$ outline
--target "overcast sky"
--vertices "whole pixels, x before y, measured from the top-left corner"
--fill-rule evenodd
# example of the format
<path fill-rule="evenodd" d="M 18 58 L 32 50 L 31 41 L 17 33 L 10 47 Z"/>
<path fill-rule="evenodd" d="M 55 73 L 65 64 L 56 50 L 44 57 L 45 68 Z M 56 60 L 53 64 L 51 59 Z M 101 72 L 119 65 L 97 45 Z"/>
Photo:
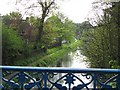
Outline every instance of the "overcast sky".
<path fill-rule="evenodd" d="M 92 2 L 95 0 L 67 0 L 63 2 L 60 4 L 60 10 L 64 15 L 65 13 L 65 17 L 66 16 L 74 22 L 77 23 L 83 22 L 87 16 L 89 14 L 92 7 Z M 8 13 L 13 11 L 14 10 L 15 10 L 14 4 L 12 4 L 12 1 L 16 1 L 14 0 L 2 0 L 2 2 L 0 2 L 0 8 L 1 6 L 0 11 L 0 12 L 3 16 L 4 15 Z"/>
<path fill-rule="evenodd" d="M 61 10 L 64 14 L 75 22 L 77 23 L 82 22 L 83 22 L 92 9 L 92 2 L 95 0 L 68 0 L 60 5 L 62 6 L 61 9 Z"/>

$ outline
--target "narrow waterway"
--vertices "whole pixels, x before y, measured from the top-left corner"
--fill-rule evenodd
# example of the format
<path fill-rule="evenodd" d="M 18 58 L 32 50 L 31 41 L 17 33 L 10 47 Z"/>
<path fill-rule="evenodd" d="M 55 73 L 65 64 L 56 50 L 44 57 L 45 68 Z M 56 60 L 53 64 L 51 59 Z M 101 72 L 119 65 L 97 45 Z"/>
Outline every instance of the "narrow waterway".
<path fill-rule="evenodd" d="M 86 57 L 81 54 L 80 50 L 76 50 L 75 52 L 72 52 L 67 55 L 62 62 L 61 67 L 65 67 L 78 68 L 88 68 L 89 66 L 85 61 Z"/>
<path fill-rule="evenodd" d="M 61 66 L 64 67 L 77 68 L 82 68 L 80 69 L 89 68 L 89 64 L 86 62 L 85 61 L 86 57 L 82 55 L 80 50 L 76 50 L 75 52 L 72 52 L 67 55 L 62 62 Z M 82 76 L 81 72 L 80 74 L 74 74 L 77 76 L 85 83 L 88 83 L 89 81 L 86 77 Z M 74 86 L 78 86 L 76 85 L 81 84 L 83 83 L 78 80 L 77 79 L 74 83 Z M 88 87 L 90 87 L 88 88 L 92 87 L 92 85 L 91 83 Z M 67 86 L 64 84 L 63 84 L 63 85 Z M 64 74 L 63 73 L 63 75 L 64 75 Z M 73 85 L 72 86 L 73 88 Z"/>

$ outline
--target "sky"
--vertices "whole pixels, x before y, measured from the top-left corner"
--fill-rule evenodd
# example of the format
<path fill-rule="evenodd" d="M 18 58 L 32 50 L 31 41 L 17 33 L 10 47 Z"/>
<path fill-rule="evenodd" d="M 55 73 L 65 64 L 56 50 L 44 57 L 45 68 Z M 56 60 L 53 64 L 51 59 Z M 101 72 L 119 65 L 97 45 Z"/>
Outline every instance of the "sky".
<path fill-rule="evenodd" d="M 67 0 L 67 1 L 61 4 L 61 12 L 62 12 L 68 17 L 72 20 L 77 23 L 83 22 L 91 11 L 92 9 L 92 2 L 95 0 Z"/>
<path fill-rule="evenodd" d="M 80 23 L 86 20 L 86 18 L 92 9 L 92 2 L 95 0 L 64 0 L 60 5 L 60 12 L 61 12 L 71 20 L 76 23 Z M 4 15 L 8 13 L 13 11 L 14 9 L 15 11 L 15 7 L 14 3 L 11 2 L 16 0 L 3 0 L 0 4 L 0 8 L 1 6 L 0 10 L 0 14 Z"/>

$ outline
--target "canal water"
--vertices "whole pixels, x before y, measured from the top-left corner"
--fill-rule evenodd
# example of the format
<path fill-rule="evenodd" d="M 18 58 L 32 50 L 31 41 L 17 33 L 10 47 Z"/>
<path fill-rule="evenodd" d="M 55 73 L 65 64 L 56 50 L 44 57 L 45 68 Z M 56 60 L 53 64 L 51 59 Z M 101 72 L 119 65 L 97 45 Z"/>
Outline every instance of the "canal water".
<path fill-rule="evenodd" d="M 62 62 L 61 67 L 65 67 L 78 68 L 88 68 L 89 67 L 88 63 L 85 62 L 86 57 L 82 55 L 80 50 L 76 50 L 75 52 L 70 52 L 64 59 L 63 61 L 62 59 Z"/>
<path fill-rule="evenodd" d="M 81 68 L 82 69 L 89 68 L 89 64 L 86 62 L 85 63 L 85 59 L 88 59 L 86 57 L 82 55 L 80 50 L 76 50 L 75 52 L 70 52 L 64 59 L 61 64 L 61 67 L 65 67 L 76 68 Z M 90 82 L 86 77 L 82 76 L 81 72 L 80 74 L 74 74 L 77 76 L 84 82 L 86 83 Z M 81 84 L 83 83 L 78 80 L 77 79 L 74 83 L 74 86 L 78 86 L 76 85 Z M 91 88 L 92 86 L 92 84 L 87 87 Z M 63 86 L 66 86 L 66 84 L 63 84 Z M 73 85 L 72 86 L 73 88 Z"/>

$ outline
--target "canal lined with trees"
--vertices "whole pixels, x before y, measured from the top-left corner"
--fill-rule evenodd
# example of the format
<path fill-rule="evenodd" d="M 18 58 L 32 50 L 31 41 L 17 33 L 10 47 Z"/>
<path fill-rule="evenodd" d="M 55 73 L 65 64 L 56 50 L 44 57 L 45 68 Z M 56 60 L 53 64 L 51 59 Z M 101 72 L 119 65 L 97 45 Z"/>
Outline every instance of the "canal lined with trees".
<path fill-rule="evenodd" d="M 77 51 L 73 52 L 68 53 L 68 54 L 64 59 L 61 64 L 61 67 L 65 67 L 78 68 L 89 68 L 89 66 L 87 62 L 85 62 L 86 57 L 82 55 L 80 50 L 75 50 Z"/>
<path fill-rule="evenodd" d="M 87 57 L 85 57 L 85 56 L 81 54 L 81 50 L 77 49 L 79 50 L 76 50 L 73 52 L 68 53 L 64 58 L 61 63 L 61 67 L 77 68 L 86 69 L 84 68 L 89 68 L 89 63 L 86 62 Z M 78 73 L 74 74 L 79 77 L 84 83 L 86 83 L 90 82 L 91 79 L 87 79 L 84 75 L 85 74 L 76 74 Z M 77 83 L 82 84 L 84 84 L 78 80 L 77 80 L 73 82 L 75 83 L 71 85 L 73 86 L 71 87 L 76 86 L 79 84 Z M 61 75 L 62 74 L 58 75 L 57 79 L 58 78 L 59 78 L 65 75 L 64 73 Z M 89 85 L 87 86 L 90 88 L 93 86 L 92 83 Z M 65 82 L 63 82 L 63 86 L 66 86 Z"/>

